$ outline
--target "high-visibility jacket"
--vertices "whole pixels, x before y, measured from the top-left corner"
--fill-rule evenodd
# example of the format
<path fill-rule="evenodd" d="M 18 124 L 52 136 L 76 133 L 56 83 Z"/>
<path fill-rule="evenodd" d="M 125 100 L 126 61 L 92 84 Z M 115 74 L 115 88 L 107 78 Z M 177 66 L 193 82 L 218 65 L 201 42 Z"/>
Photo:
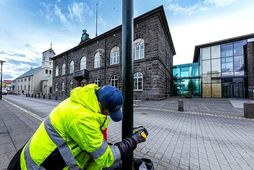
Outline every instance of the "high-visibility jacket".
<path fill-rule="evenodd" d="M 59 104 L 41 124 L 35 133 L 28 142 L 23 149 L 20 158 L 21 169 L 44 169 L 47 163 L 58 163 L 58 170 L 64 160 L 64 169 L 101 169 L 104 167 L 109 167 L 121 159 L 120 152 L 117 146 L 108 144 L 104 139 L 101 130 L 103 130 L 109 125 L 109 118 L 101 113 L 100 107 L 96 95 L 96 91 L 98 90 L 98 86 L 94 84 L 92 84 L 82 87 L 78 87 L 71 91 L 71 96 Z"/>

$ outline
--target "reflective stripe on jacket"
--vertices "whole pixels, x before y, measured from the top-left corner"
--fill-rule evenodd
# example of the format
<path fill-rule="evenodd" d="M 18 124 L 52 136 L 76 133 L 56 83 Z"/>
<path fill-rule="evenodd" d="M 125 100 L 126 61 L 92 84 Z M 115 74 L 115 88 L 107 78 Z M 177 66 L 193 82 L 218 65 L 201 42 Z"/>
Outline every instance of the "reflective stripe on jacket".
<path fill-rule="evenodd" d="M 98 85 L 93 84 L 82 87 L 78 87 L 71 91 L 70 97 L 59 104 L 41 124 L 35 133 L 26 145 L 22 151 L 20 160 L 21 164 L 21 169 L 43 169 L 49 165 L 46 164 L 59 163 L 58 167 L 62 167 L 65 169 L 101 169 L 104 167 L 110 167 L 115 162 L 120 160 L 120 153 L 118 147 L 113 145 L 110 146 L 103 138 L 103 135 L 101 131 L 107 127 L 109 123 L 109 118 L 101 113 L 98 101 L 95 93 L 98 89 Z"/>

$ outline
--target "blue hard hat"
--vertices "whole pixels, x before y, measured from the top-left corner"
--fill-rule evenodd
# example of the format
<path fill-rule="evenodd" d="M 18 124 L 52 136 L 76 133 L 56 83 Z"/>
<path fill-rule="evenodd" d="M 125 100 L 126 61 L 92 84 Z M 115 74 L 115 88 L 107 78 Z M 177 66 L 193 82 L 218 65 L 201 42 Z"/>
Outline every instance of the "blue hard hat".
<path fill-rule="evenodd" d="M 108 109 L 109 111 L 110 116 L 113 121 L 117 122 L 122 120 L 123 116 L 121 108 L 123 103 L 123 99 L 121 91 L 114 87 L 109 85 L 99 88 L 99 89 L 97 92 L 97 97 L 99 102 L 101 103 L 102 107 Z"/>

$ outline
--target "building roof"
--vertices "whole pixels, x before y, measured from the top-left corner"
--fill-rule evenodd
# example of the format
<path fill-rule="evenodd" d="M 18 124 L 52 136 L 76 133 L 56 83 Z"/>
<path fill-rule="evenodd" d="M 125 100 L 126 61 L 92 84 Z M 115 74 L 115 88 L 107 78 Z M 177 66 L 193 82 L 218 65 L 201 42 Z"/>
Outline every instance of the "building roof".
<path fill-rule="evenodd" d="M 17 79 L 25 77 L 31 76 L 35 74 L 41 70 L 43 68 L 40 67 L 39 67 L 32 69 L 32 68 L 28 71 L 17 78 Z"/>
<path fill-rule="evenodd" d="M 49 49 L 44 51 L 43 53 L 48 52 L 48 51 L 53 53 L 55 56 L 55 53 L 53 49 L 51 48 Z"/>
<path fill-rule="evenodd" d="M 14 81 L 11 80 L 3 80 L 3 83 L 10 84 Z"/>
<path fill-rule="evenodd" d="M 229 43 L 232 42 L 244 40 L 252 38 L 254 38 L 254 33 L 250 34 L 248 34 L 244 35 L 231 38 L 221 40 L 208 43 L 197 45 L 195 46 L 194 53 L 193 62 L 198 62 L 200 54 L 200 48 L 203 48 L 216 45 Z"/>
<path fill-rule="evenodd" d="M 149 17 L 155 14 L 157 14 L 159 13 L 162 20 L 162 25 L 165 32 L 165 33 L 170 45 L 172 46 L 173 50 L 173 54 L 176 54 L 174 46 L 169 28 L 164 10 L 163 6 L 160 6 L 146 13 L 135 18 L 134 19 L 134 25 L 139 22 L 145 18 Z M 53 57 L 52 56 L 52 60 L 53 60 L 62 56 L 73 51 L 75 51 L 79 49 L 85 45 L 91 44 L 91 43 L 103 38 L 107 35 L 112 34 L 122 29 L 122 25 L 119 26 L 114 28 L 92 39 L 90 39 L 84 42 L 85 43 L 80 43 L 80 44 L 68 50 Z"/>

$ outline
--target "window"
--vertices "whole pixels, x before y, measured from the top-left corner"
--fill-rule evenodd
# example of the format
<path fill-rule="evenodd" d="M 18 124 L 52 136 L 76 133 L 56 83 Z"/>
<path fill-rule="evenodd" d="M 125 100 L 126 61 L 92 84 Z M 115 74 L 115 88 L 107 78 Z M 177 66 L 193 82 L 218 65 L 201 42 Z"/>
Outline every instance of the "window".
<path fill-rule="evenodd" d="M 81 58 L 80 63 L 80 70 L 82 70 L 86 69 L 86 57 L 85 56 Z"/>
<path fill-rule="evenodd" d="M 51 74 L 51 70 L 49 70 L 49 74 Z"/>
<path fill-rule="evenodd" d="M 59 74 L 59 69 L 57 65 L 55 71 L 55 76 L 58 76 Z"/>
<path fill-rule="evenodd" d="M 134 60 L 140 59 L 144 58 L 144 50 L 145 52 L 144 47 L 144 40 L 142 39 L 138 39 L 134 41 Z"/>
<path fill-rule="evenodd" d="M 100 86 L 100 79 L 97 77 L 94 82 L 96 84 L 99 86 Z"/>
<path fill-rule="evenodd" d="M 73 82 L 74 81 L 70 80 L 70 91 L 73 87 Z"/>
<path fill-rule="evenodd" d="M 100 66 L 100 56 L 101 56 L 100 52 L 98 52 L 95 54 L 94 61 L 94 68 L 99 68 Z"/>
<path fill-rule="evenodd" d="M 65 91 L 65 82 L 62 82 L 62 91 Z"/>
<path fill-rule="evenodd" d="M 210 59 L 210 47 L 205 47 L 207 48 L 201 48 L 201 52 L 200 50 L 201 54 L 201 60 L 206 60 Z"/>
<path fill-rule="evenodd" d="M 62 75 L 65 75 L 66 73 L 66 64 L 63 64 L 62 67 Z"/>
<path fill-rule="evenodd" d="M 229 44 L 225 44 L 221 45 L 221 57 L 232 57 L 233 55 L 233 44 L 231 43 L 227 43 Z"/>
<path fill-rule="evenodd" d="M 55 87 L 55 91 L 58 91 L 58 83 L 56 83 Z"/>
<path fill-rule="evenodd" d="M 28 80 L 30 81 L 31 79 L 29 76 Z M 50 72 L 51 74 L 51 71 Z"/>
<path fill-rule="evenodd" d="M 69 72 L 71 75 L 74 71 L 74 61 L 71 61 L 70 64 L 69 68 L 70 68 Z"/>
<path fill-rule="evenodd" d="M 119 63 L 119 57 L 120 51 L 119 47 L 114 47 L 111 49 L 110 56 L 110 65 L 117 64 Z"/>
<path fill-rule="evenodd" d="M 115 74 L 113 77 L 112 75 L 111 81 L 111 85 L 117 88 L 118 86 L 118 78 Z"/>
<path fill-rule="evenodd" d="M 48 70 L 46 68 L 45 73 L 46 74 L 48 74 Z"/>
<path fill-rule="evenodd" d="M 142 91 L 143 89 L 143 74 L 140 72 L 138 72 L 134 74 L 134 91 Z"/>

